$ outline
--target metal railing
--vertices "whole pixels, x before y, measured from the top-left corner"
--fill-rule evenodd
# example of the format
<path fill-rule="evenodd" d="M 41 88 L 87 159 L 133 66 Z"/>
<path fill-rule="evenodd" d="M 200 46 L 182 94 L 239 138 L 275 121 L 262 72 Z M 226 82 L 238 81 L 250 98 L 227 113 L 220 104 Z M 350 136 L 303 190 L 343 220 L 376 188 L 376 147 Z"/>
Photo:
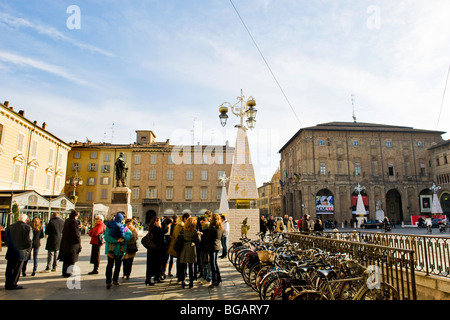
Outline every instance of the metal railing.
<path fill-rule="evenodd" d="M 415 271 L 423 272 L 427 275 L 433 275 L 446 277 L 450 278 L 450 238 L 428 235 L 410 235 L 390 233 L 355 231 L 351 232 L 339 232 L 340 237 L 344 239 L 350 239 L 364 243 L 369 243 L 401 249 L 414 250 Z"/>
<path fill-rule="evenodd" d="M 300 248 L 305 249 L 316 248 L 333 253 L 345 253 L 352 259 L 356 260 L 361 264 L 365 266 L 377 266 L 380 271 L 381 281 L 388 283 L 395 287 L 399 292 L 401 299 L 408 300 L 417 300 L 415 276 L 415 271 L 414 250 L 381 245 L 380 243 L 375 244 L 361 241 L 361 239 L 357 239 L 358 234 L 354 233 L 346 234 L 340 233 L 304 234 L 296 232 L 286 233 L 286 238 L 299 244 Z"/>

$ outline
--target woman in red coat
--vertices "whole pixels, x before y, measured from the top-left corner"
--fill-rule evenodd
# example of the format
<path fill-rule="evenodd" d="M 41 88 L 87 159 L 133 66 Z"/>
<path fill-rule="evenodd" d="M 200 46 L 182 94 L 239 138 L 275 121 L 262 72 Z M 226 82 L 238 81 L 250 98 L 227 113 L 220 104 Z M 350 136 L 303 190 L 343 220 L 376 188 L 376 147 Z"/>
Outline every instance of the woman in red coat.
<path fill-rule="evenodd" d="M 98 214 L 95 218 L 95 225 L 88 233 L 91 238 L 90 244 L 92 245 L 91 250 L 91 254 L 90 263 L 94 265 L 93 270 L 87 274 L 98 274 L 98 270 L 100 262 L 100 249 L 103 243 L 99 239 L 99 235 L 101 235 L 105 232 L 106 226 L 103 221 L 103 216 Z"/>

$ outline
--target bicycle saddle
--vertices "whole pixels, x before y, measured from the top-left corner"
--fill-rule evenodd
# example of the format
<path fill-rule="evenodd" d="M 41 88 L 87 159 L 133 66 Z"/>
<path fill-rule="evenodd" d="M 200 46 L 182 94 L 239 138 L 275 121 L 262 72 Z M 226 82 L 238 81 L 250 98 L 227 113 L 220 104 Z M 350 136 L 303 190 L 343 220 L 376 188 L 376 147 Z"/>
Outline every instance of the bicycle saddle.
<path fill-rule="evenodd" d="M 334 278 L 336 275 L 336 274 L 335 270 L 331 269 L 332 270 L 323 269 L 325 270 L 319 269 L 318 268 L 317 272 L 321 278 L 330 279 Z"/>

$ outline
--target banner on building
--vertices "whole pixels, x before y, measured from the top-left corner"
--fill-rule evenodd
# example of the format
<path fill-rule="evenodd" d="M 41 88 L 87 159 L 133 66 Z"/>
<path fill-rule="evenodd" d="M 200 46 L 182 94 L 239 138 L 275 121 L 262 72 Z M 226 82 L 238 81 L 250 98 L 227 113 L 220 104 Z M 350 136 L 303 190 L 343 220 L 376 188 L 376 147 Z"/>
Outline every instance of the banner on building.
<path fill-rule="evenodd" d="M 352 214 L 356 214 L 356 212 L 358 196 L 352 196 L 351 202 L 352 206 Z M 366 211 L 366 214 L 369 214 L 369 200 L 368 196 L 361 196 L 363 201 L 364 207 Z"/>
<path fill-rule="evenodd" d="M 332 196 L 316 196 L 316 214 L 334 214 L 334 197 Z"/>

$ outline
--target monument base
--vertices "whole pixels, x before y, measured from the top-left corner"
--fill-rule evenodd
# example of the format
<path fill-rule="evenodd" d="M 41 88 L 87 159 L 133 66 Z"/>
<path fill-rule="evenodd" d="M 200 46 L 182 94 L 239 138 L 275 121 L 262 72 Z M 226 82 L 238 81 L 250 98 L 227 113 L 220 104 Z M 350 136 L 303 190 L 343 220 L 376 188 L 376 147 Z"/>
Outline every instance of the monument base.
<path fill-rule="evenodd" d="M 127 187 L 116 187 L 112 189 L 111 205 L 110 203 L 109 207 L 108 214 L 106 218 L 108 220 L 112 220 L 117 212 L 123 212 L 124 218 L 132 218 L 132 208 L 130 203 L 131 197 L 131 189 Z"/>
<path fill-rule="evenodd" d="M 226 216 L 230 226 L 230 233 L 227 240 L 228 243 L 237 242 L 242 237 L 241 232 L 241 227 L 244 220 L 247 219 L 247 224 L 250 228 L 248 229 L 247 238 L 254 240 L 257 238 L 256 235 L 260 231 L 259 224 L 260 215 L 259 213 L 259 209 L 228 209 Z"/>
<path fill-rule="evenodd" d="M 385 214 L 383 210 L 377 210 L 376 213 L 376 220 L 383 221 L 385 217 Z"/>

